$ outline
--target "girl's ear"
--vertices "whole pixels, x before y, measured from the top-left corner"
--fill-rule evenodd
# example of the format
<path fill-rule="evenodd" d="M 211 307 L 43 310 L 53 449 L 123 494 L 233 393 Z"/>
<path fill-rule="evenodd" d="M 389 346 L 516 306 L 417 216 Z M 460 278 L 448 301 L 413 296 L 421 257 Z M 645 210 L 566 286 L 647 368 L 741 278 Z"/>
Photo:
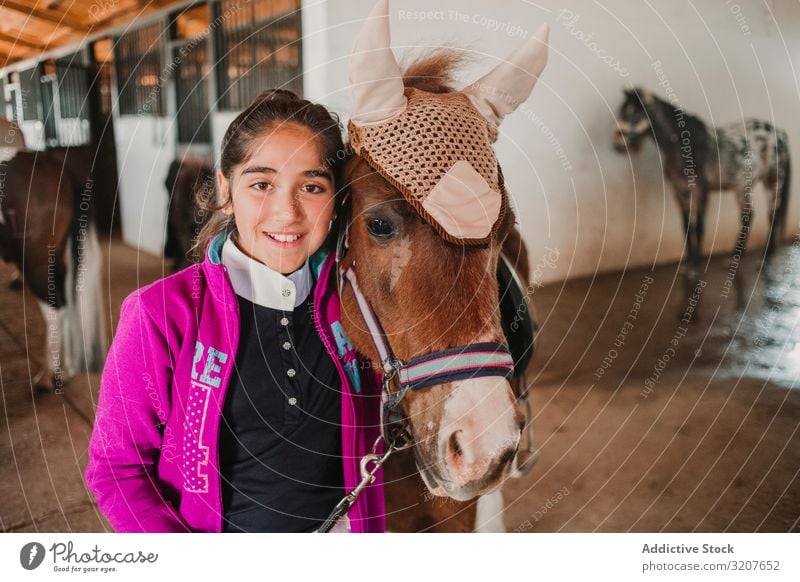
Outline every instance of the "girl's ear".
<path fill-rule="evenodd" d="M 221 170 L 217 170 L 216 179 L 217 179 L 218 191 L 220 195 L 220 204 L 222 204 L 222 212 L 227 215 L 231 215 L 233 211 L 232 202 L 230 195 L 230 188 L 228 179 L 224 175 Z"/>

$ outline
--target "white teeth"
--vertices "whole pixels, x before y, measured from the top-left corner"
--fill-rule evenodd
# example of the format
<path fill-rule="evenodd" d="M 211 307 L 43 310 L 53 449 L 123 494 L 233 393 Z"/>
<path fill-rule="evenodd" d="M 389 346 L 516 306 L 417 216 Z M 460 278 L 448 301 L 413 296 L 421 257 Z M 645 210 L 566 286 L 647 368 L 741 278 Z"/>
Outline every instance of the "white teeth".
<path fill-rule="evenodd" d="M 270 237 L 278 241 L 283 242 L 292 242 L 297 240 L 304 235 L 298 234 L 292 235 L 267 233 Z"/>

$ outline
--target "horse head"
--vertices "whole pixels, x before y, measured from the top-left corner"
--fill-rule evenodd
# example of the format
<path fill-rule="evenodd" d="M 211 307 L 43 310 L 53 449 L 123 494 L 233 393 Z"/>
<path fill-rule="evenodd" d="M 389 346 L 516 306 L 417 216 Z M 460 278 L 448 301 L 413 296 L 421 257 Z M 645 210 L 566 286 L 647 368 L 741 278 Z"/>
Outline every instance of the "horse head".
<path fill-rule="evenodd" d="M 612 137 L 612 143 L 615 150 L 620 153 L 637 152 L 641 146 L 643 139 L 650 135 L 651 121 L 650 115 L 647 110 L 647 105 L 652 102 L 653 98 L 651 94 L 641 88 L 634 88 L 624 91 L 625 97 L 619 109 L 617 117 L 618 126 Z"/>
<path fill-rule="evenodd" d="M 390 46 L 388 1 L 379 1 L 357 39 L 349 67 L 355 108 L 348 127 L 353 154 L 344 170 L 349 186 L 347 248 L 340 261 L 340 273 L 358 273 L 358 285 L 342 285 L 342 302 L 346 331 L 358 350 L 380 365 L 388 360 L 414 364 L 395 377 L 389 375 L 386 391 L 398 399 L 414 441 L 417 466 L 429 491 L 463 501 L 496 490 L 506 477 L 518 449 L 524 421 L 515 406 L 507 360 L 501 352 L 506 343 L 500 320 L 496 272 L 502 241 L 515 224 L 493 148 L 500 122 L 528 97 L 546 63 L 548 27 L 544 26 L 523 46 L 479 80 L 459 92 L 437 80 L 447 75 L 454 60 L 452 53 L 439 54 L 412 65 L 404 78 Z M 413 386 L 413 376 L 440 365 L 450 367 L 421 389 Z M 385 338 L 385 350 L 377 346 L 375 335 Z M 359 300 L 372 306 L 367 315 Z M 403 373 L 412 390 L 403 389 Z"/>

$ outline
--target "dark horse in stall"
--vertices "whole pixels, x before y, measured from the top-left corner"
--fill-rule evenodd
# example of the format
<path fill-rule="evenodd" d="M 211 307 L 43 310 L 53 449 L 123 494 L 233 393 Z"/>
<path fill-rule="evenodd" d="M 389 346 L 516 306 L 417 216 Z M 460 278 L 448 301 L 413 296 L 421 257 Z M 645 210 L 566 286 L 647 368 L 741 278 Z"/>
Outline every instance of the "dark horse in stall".
<path fill-rule="evenodd" d="M 214 168 L 209 161 L 197 158 L 176 158 L 170 165 L 165 184 L 169 198 L 169 204 L 167 216 L 167 230 L 164 251 L 165 258 L 171 260 L 173 273 L 200 259 L 191 254 L 197 236 L 210 216 L 198 199 L 213 201 L 215 196 Z"/>
<path fill-rule="evenodd" d="M 401 73 L 390 47 L 387 2 L 381 1 L 367 20 L 351 57 L 350 77 L 356 104 L 351 122 L 351 142 L 354 152 L 344 169 L 349 192 L 345 214 L 347 226 L 340 240 L 340 276 L 343 326 L 357 350 L 385 371 L 379 343 L 382 334 L 397 362 L 440 361 L 441 355 L 480 345 L 508 345 L 514 360 L 514 373 L 523 374 L 533 348 L 533 325 L 527 310 L 530 293 L 527 252 L 510 206 L 501 214 L 494 213 L 500 205 L 497 187 L 469 187 L 464 180 L 443 178 L 438 183 L 448 182 L 450 198 L 440 207 L 444 222 L 483 195 L 464 222 L 475 218 L 484 233 L 482 241 L 453 242 L 411 203 L 398 180 L 377 168 L 373 152 L 353 143 L 354 118 L 368 129 L 411 112 L 442 126 L 448 125 L 452 103 L 464 120 L 461 129 L 431 130 L 420 125 L 375 134 L 383 143 L 384 162 L 402 161 L 407 176 L 416 176 L 432 167 L 400 145 L 407 139 L 435 158 L 438 143 L 444 148 L 469 140 L 464 155 L 451 166 L 473 183 L 482 183 L 475 168 L 498 170 L 499 192 L 506 193 L 491 147 L 501 120 L 527 98 L 546 63 L 548 30 L 545 25 L 522 47 L 478 81 L 461 91 L 452 87 L 453 68 L 459 60 L 456 52 L 442 51 L 420 60 Z M 507 477 L 522 474 L 535 458 L 529 442 L 527 451 L 522 446 L 522 432 L 533 420 L 518 409 L 527 389 L 526 382 L 486 375 L 470 375 L 447 381 L 442 374 L 421 389 L 402 391 L 397 373 L 384 374 L 384 397 L 398 398 L 414 446 L 394 451 L 383 466 L 388 530 L 393 531 L 504 531 L 501 485 Z M 507 337 L 526 319 L 527 338 Z M 505 310 L 501 305 L 511 287 L 516 295 Z M 488 235 L 484 227 L 491 216 L 494 225 Z M 371 305 L 372 316 L 363 309 L 364 301 Z"/>
<path fill-rule="evenodd" d="M 768 197 L 770 229 L 766 255 L 770 256 L 784 233 L 790 194 L 791 163 L 787 133 L 764 120 L 748 119 L 720 127 L 709 127 L 700 119 L 640 88 L 626 90 L 618 115 L 619 127 L 612 138 L 614 147 L 619 153 L 637 152 L 646 136 L 653 137 L 660 153 L 665 177 L 672 186 L 682 212 L 688 259 L 695 266 L 701 257 L 704 231 L 704 217 L 710 191 L 727 190 L 735 192 L 740 210 L 740 229 L 733 255 L 744 252 L 753 220 L 752 193 L 757 184 L 763 183 Z"/>
<path fill-rule="evenodd" d="M 95 373 L 102 369 L 107 347 L 104 301 L 101 285 L 102 256 L 93 213 L 94 183 L 91 174 L 93 148 L 87 147 L 55 148 L 42 152 L 19 150 L 9 159 L 0 162 L 0 173 L 3 177 L 0 211 L 0 252 L 3 260 L 16 266 L 26 286 L 36 298 L 47 327 L 44 365 L 33 380 L 37 387 L 59 392 L 72 376 L 80 371 Z"/>

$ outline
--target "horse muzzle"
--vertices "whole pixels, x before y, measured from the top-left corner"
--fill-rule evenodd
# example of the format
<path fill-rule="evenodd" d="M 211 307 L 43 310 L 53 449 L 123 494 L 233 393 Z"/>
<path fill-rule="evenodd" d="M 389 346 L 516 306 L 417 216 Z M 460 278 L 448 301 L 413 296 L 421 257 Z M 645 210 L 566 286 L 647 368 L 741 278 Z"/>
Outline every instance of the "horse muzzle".
<path fill-rule="evenodd" d="M 436 448 L 438 459 L 434 462 L 430 471 L 421 470 L 425 483 L 433 493 L 464 501 L 496 490 L 508 476 L 519 446 L 524 419 L 516 409 L 510 384 L 504 378 L 489 376 L 480 378 L 457 381 L 450 384 L 449 396 L 444 405 L 444 413 L 439 428 Z"/>
<path fill-rule="evenodd" d="M 612 145 L 615 151 L 623 154 L 628 152 L 631 148 L 631 142 L 624 133 L 619 130 L 616 130 L 613 135 L 612 140 Z"/>

